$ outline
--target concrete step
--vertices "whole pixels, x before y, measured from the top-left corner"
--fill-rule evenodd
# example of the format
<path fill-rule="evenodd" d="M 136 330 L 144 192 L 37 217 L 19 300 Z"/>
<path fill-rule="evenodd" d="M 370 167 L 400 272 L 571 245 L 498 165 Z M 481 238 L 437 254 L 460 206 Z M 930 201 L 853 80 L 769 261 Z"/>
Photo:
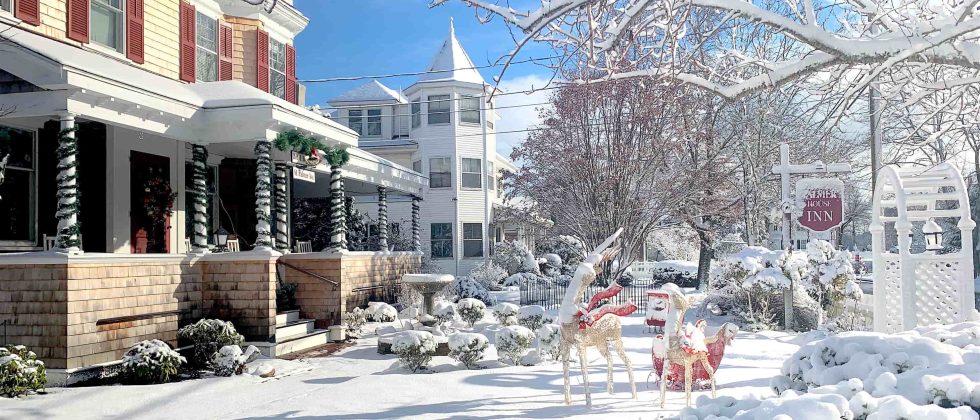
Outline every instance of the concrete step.
<path fill-rule="evenodd" d="M 278 324 L 276 327 L 276 338 L 288 339 L 290 337 L 312 333 L 315 329 L 314 320 L 298 320 L 284 324 Z"/>
<path fill-rule="evenodd" d="M 276 320 L 276 325 L 281 325 L 286 324 L 292 322 L 298 321 L 300 318 L 299 310 L 291 310 L 277 313 Z"/>
<path fill-rule="evenodd" d="M 273 343 L 267 342 L 253 342 L 245 343 L 248 345 L 255 345 L 260 351 L 264 355 L 268 357 L 277 357 L 305 350 L 329 343 L 328 334 L 328 330 L 323 330 L 313 330 L 312 332 L 289 337 L 277 337 L 277 342 Z"/>

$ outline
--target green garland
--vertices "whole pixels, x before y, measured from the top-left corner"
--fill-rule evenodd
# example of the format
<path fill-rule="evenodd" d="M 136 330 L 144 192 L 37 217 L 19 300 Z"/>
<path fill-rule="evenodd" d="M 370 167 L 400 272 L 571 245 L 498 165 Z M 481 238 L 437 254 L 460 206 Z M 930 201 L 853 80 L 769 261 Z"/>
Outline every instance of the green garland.
<path fill-rule="evenodd" d="M 58 221 L 58 248 L 65 249 L 80 246 L 80 225 L 78 221 L 78 214 L 80 209 L 79 194 L 77 186 L 76 160 L 77 156 L 77 141 L 73 134 L 77 131 L 77 127 L 64 129 L 59 132 L 58 145 L 55 155 L 58 161 L 57 166 L 57 204 L 56 217 Z"/>
<path fill-rule="evenodd" d="M 287 165 L 282 163 L 276 163 L 275 168 L 274 208 L 276 221 L 275 230 L 275 238 L 276 236 L 275 248 L 283 253 L 289 252 L 288 221 L 287 184 Z"/>
<path fill-rule="evenodd" d="M 273 143 L 277 149 L 283 151 L 292 150 L 305 155 L 310 155 L 314 149 L 321 150 L 326 150 L 330 148 L 314 137 L 305 135 L 294 129 L 279 133 Z"/>
<path fill-rule="evenodd" d="M 206 146 L 194 144 L 192 147 L 192 185 L 191 196 L 193 207 L 192 236 L 192 247 L 198 249 L 206 249 L 208 244 L 208 232 L 207 219 L 208 199 L 206 179 L 207 177 L 207 168 L 208 152 Z"/>
<path fill-rule="evenodd" d="M 257 217 L 256 230 L 257 236 L 255 244 L 256 247 L 271 247 L 272 244 L 270 219 L 272 187 L 271 182 L 272 160 L 270 154 L 272 144 L 268 141 L 260 141 L 256 143 L 254 150 L 257 159 L 255 197 L 256 195 L 256 219 Z"/>
<path fill-rule="evenodd" d="M 387 198 L 387 194 L 386 187 L 382 186 L 377 186 L 379 203 L 378 204 L 378 219 L 379 251 L 388 251 L 388 221 Z"/>
<path fill-rule="evenodd" d="M 422 252 L 421 239 L 420 210 L 420 204 L 421 198 L 417 197 L 413 197 L 411 206 L 412 212 L 411 216 L 412 218 L 412 233 L 413 249 L 417 252 Z"/>
<path fill-rule="evenodd" d="M 342 250 L 348 249 L 346 236 L 347 232 L 344 185 L 342 173 L 339 166 L 331 166 L 330 199 L 330 219 L 329 223 L 331 235 L 329 243 L 329 246 L 335 249 Z"/>

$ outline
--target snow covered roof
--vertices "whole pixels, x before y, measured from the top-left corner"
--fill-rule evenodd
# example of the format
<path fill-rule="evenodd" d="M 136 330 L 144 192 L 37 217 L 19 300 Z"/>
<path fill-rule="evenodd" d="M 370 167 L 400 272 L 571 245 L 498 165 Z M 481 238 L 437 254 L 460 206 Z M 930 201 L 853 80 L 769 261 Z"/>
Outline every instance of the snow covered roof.
<path fill-rule="evenodd" d="M 449 35 L 443 44 L 440 50 L 434 57 L 427 71 L 437 71 L 437 73 L 426 73 L 419 77 L 417 83 L 448 81 L 457 81 L 478 84 L 485 84 L 484 79 L 477 70 L 456 37 L 452 20 L 450 20 L 450 26 Z"/>
<path fill-rule="evenodd" d="M 389 88 L 376 80 L 371 81 L 348 91 L 328 101 L 329 104 L 356 102 L 378 102 L 395 101 L 401 103 L 407 103 L 407 100 L 401 93 Z"/>

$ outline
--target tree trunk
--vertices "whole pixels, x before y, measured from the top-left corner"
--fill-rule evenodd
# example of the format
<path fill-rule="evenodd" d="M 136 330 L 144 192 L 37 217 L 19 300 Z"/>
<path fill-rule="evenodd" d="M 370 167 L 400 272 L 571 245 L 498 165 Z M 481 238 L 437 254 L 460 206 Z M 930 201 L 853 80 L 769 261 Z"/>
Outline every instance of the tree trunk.
<path fill-rule="evenodd" d="M 707 242 L 702 240 L 700 243 L 700 248 L 698 264 L 697 281 L 698 282 L 697 287 L 701 290 L 707 290 L 708 281 L 708 277 L 710 270 L 710 265 L 714 252 Z"/>

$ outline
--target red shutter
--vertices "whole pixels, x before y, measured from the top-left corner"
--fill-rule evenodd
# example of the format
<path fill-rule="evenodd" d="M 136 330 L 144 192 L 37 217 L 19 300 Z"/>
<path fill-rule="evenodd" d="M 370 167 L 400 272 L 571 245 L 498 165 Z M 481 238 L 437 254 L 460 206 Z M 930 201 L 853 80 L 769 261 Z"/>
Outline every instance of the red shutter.
<path fill-rule="evenodd" d="M 196 78 L 196 10 L 194 6 L 185 2 L 181 2 L 179 7 L 180 13 L 180 32 L 179 36 L 180 56 L 180 79 L 189 82 L 194 82 Z"/>
<path fill-rule="evenodd" d="M 286 45 L 286 100 L 295 104 L 298 102 L 296 85 L 296 56 L 295 48 L 290 45 Z"/>
<path fill-rule="evenodd" d="M 89 0 L 68 0 L 67 5 L 67 38 L 84 43 L 88 43 L 90 38 L 89 25 L 89 19 L 90 5 Z"/>
<path fill-rule="evenodd" d="M 40 0 L 20 0 L 15 2 L 16 7 L 14 12 L 15 17 L 26 23 L 36 26 L 40 25 L 39 7 Z"/>
<path fill-rule="evenodd" d="M 268 32 L 258 28 L 256 30 L 257 35 L 256 37 L 257 43 L 256 48 L 257 74 L 256 87 L 261 90 L 266 92 L 270 92 L 269 77 L 269 41 Z"/>
<path fill-rule="evenodd" d="M 223 22 L 219 25 L 219 44 L 218 48 L 219 64 L 219 80 L 233 80 L 233 27 Z"/>
<path fill-rule="evenodd" d="M 127 24 L 126 32 L 127 38 L 127 58 L 137 63 L 144 63 L 144 0 L 127 0 L 126 4 Z"/>

